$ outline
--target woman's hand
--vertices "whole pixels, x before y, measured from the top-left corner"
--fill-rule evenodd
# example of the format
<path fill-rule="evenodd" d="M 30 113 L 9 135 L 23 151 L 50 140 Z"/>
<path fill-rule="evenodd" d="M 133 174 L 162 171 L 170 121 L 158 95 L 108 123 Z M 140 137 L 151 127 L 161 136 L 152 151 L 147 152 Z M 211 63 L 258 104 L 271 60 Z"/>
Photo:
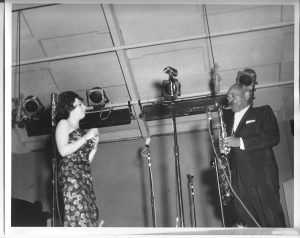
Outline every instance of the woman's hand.
<path fill-rule="evenodd" d="M 92 137 L 92 141 L 96 144 L 94 145 L 97 145 L 99 141 L 99 136 L 98 135 L 93 138 Z"/>
<path fill-rule="evenodd" d="M 90 163 L 92 162 L 94 158 L 97 151 L 99 139 L 99 136 L 98 135 L 96 136 L 91 139 L 93 141 L 93 145 L 94 144 L 92 149 L 90 153 L 89 154 L 89 159 Z"/>
<path fill-rule="evenodd" d="M 97 128 L 93 128 L 89 130 L 83 137 L 85 137 L 86 141 L 87 140 L 93 139 L 97 137 L 98 139 L 98 135 L 99 133 Z"/>
<path fill-rule="evenodd" d="M 94 148 L 92 148 L 97 150 L 97 148 L 99 141 L 99 136 L 95 136 L 97 137 L 92 138 L 92 140 L 94 144 Z"/>

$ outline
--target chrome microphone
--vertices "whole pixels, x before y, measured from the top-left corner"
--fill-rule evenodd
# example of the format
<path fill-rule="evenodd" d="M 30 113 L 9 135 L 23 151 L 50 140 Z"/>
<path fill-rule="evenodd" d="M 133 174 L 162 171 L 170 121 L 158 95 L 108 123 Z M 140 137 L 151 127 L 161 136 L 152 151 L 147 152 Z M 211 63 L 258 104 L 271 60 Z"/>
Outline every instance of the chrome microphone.
<path fill-rule="evenodd" d="M 212 120 L 212 116 L 210 111 L 207 111 L 207 118 L 209 122 Z"/>
<path fill-rule="evenodd" d="M 51 93 L 51 123 L 53 127 L 56 126 L 56 104 L 57 94 L 53 93 Z"/>

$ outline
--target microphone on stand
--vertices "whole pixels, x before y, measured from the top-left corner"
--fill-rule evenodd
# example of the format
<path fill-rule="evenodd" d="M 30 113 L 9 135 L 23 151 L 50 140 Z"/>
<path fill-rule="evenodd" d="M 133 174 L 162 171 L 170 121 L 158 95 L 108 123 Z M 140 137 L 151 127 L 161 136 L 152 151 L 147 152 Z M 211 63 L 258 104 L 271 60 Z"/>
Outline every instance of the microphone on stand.
<path fill-rule="evenodd" d="M 58 185 L 56 184 L 58 183 L 57 178 L 58 174 L 57 169 L 57 149 L 55 140 L 55 136 L 56 116 L 56 102 L 57 94 L 51 92 L 51 132 L 53 152 L 52 165 L 52 209 L 51 226 L 56 226 L 57 219 L 56 215 L 58 215 L 60 219 L 60 221 L 62 220 L 60 216 L 60 214 L 58 200 L 57 193 L 58 195 L 57 189 Z"/>
<path fill-rule="evenodd" d="M 212 116 L 210 111 L 207 111 L 207 115 L 208 123 L 210 123 L 212 119 Z"/>
<path fill-rule="evenodd" d="M 149 136 L 147 139 L 146 137 L 145 145 L 147 153 L 148 159 L 149 161 L 150 157 L 150 145 L 151 139 Z"/>
<path fill-rule="evenodd" d="M 150 185 L 150 190 L 151 194 L 150 198 L 152 210 L 152 217 L 153 227 L 155 227 L 157 226 L 156 221 L 156 214 L 155 201 L 154 196 L 153 179 L 151 167 L 150 149 L 150 147 L 151 138 L 147 136 L 145 143 L 145 148 L 147 152 L 148 162 L 149 175 Z"/>

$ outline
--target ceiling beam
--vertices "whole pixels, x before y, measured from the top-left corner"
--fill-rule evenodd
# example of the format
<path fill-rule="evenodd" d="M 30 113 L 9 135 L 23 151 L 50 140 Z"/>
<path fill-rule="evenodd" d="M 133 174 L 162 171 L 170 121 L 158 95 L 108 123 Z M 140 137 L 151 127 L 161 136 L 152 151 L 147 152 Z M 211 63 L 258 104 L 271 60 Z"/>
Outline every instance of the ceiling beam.
<path fill-rule="evenodd" d="M 52 6 L 56 5 L 60 5 L 56 3 L 57 4 L 42 4 L 44 5 L 38 4 L 27 4 L 23 3 L 25 4 L 13 4 L 12 7 L 12 12 L 22 11 L 34 9 L 39 8 Z"/>
<path fill-rule="evenodd" d="M 130 98 L 130 100 L 139 101 L 141 96 L 139 95 L 137 85 L 135 81 L 133 71 L 126 51 L 127 50 L 123 49 L 116 52 L 124 77 L 124 78 Z M 111 35 L 111 36 L 115 46 L 124 46 L 124 41 L 121 34 L 119 25 L 112 5 L 102 5 L 103 10 Z M 142 112 L 140 105 L 134 103 L 133 107 L 141 134 L 143 138 L 150 137 L 149 129 L 146 121 L 140 119 L 139 116 Z"/>
<path fill-rule="evenodd" d="M 174 39 L 155 41 L 147 43 L 142 43 L 130 45 L 121 44 L 114 47 L 99 50 L 95 50 L 89 51 L 70 54 L 43 58 L 25 61 L 21 61 L 20 64 L 22 66 L 32 64 L 59 60 L 79 57 L 105 53 L 118 51 L 122 51 L 130 49 L 134 49 L 138 48 L 154 46 L 174 43 L 178 43 L 187 41 L 203 39 L 209 38 L 207 34 L 203 34 L 201 35 L 195 35 L 186 37 L 182 37 Z M 215 33 L 211 33 L 210 38 L 226 36 L 237 34 L 253 32 L 273 29 L 285 27 L 294 26 L 294 22 L 290 21 L 290 22 L 277 23 L 260 26 L 243 28 L 243 29 L 234 30 Z M 13 62 L 12 66 L 17 66 L 17 62 Z M 119 31 L 115 33 L 120 34 Z"/>

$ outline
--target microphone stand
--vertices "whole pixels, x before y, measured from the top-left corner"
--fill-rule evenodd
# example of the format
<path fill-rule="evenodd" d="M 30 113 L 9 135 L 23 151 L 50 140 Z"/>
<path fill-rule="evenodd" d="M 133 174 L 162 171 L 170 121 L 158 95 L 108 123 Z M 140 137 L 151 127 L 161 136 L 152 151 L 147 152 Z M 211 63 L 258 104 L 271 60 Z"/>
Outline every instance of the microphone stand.
<path fill-rule="evenodd" d="M 169 81 L 170 79 L 171 95 L 171 108 L 173 124 L 174 134 L 174 148 L 175 160 L 176 180 L 177 192 L 179 207 L 179 223 L 181 227 L 185 226 L 184 218 L 183 201 L 182 194 L 182 190 L 181 175 L 180 170 L 179 153 L 179 149 L 177 137 L 176 118 L 175 112 L 176 108 L 174 94 L 175 94 L 174 89 L 176 86 L 172 76 L 170 74 Z"/>
<path fill-rule="evenodd" d="M 56 123 L 55 119 L 56 115 L 55 116 L 56 107 L 56 103 L 55 99 L 56 95 L 55 93 L 51 93 L 51 134 L 53 150 L 52 167 L 52 209 L 51 226 L 54 227 L 56 226 L 56 212 L 55 208 L 57 201 L 57 159 L 55 141 L 55 129 Z"/>
<path fill-rule="evenodd" d="M 151 165 L 150 150 L 150 149 L 149 145 L 146 144 L 147 157 L 148 161 L 149 177 L 150 185 L 150 189 L 151 193 L 150 198 L 152 210 L 152 215 L 153 227 L 155 227 L 157 226 L 156 222 L 156 218 L 155 203 L 154 196 L 153 181 Z"/>

